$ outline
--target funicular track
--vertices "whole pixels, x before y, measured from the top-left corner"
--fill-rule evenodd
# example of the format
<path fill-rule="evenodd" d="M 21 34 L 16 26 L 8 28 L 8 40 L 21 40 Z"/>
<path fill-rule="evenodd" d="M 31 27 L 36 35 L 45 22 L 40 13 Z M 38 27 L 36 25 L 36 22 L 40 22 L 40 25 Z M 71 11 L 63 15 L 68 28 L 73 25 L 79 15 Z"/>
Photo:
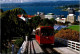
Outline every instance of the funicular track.
<path fill-rule="evenodd" d="M 54 45 L 39 45 L 35 39 L 31 40 L 28 40 L 25 52 L 24 54 L 60 54 L 56 52 L 53 48 Z"/>
<path fill-rule="evenodd" d="M 29 40 L 27 43 L 26 50 L 24 54 L 44 54 L 43 50 L 41 48 L 37 43 L 36 40 Z"/>
<path fill-rule="evenodd" d="M 42 45 L 41 47 L 45 53 L 46 54 L 61 54 L 57 52 L 53 49 L 53 47 L 54 45 Z"/>

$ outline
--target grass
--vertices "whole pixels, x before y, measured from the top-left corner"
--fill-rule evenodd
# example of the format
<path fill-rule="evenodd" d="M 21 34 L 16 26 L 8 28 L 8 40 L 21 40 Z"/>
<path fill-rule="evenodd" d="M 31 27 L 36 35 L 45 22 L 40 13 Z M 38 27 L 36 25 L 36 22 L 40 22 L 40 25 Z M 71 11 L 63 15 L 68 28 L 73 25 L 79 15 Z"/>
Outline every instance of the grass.
<path fill-rule="evenodd" d="M 67 28 L 80 32 L 80 25 L 73 25 Z"/>

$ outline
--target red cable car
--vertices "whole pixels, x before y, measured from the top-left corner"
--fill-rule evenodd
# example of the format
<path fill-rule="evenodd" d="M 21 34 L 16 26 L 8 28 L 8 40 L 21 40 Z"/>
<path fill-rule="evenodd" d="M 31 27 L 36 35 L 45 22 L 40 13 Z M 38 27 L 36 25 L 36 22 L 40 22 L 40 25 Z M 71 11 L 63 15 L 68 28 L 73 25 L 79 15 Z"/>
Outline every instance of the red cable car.
<path fill-rule="evenodd" d="M 53 35 L 54 31 L 53 27 L 49 26 L 42 26 L 36 29 L 36 36 L 35 34 L 37 42 L 40 44 L 54 44 L 54 33 Z"/>

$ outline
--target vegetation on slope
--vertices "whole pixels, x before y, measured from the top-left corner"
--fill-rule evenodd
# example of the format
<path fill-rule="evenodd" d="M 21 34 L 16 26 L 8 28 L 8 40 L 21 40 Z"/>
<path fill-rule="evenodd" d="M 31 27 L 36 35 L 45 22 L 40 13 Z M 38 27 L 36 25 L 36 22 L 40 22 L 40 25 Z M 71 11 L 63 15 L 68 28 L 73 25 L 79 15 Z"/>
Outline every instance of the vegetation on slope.
<path fill-rule="evenodd" d="M 59 32 L 55 34 L 55 37 L 57 37 L 65 39 L 74 41 L 78 41 L 79 43 L 79 32 L 69 29 L 60 29 L 62 30 L 58 31 Z"/>
<path fill-rule="evenodd" d="M 25 38 L 25 36 L 31 33 L 32 29 L 30 25 L 29 25 L 24 21 L 17 17 L 18 14 L 26 14 L 26 12 L 21 8 L 14 8 L 16 9 L 8 10 L 6 11 L 1 13 L 1 19 L 0 17 L 1 23 L 1 44 L 2 50 L 6 50 L 4 49 L 8 50 L 6 49 L 8 45 L 8 42 L 12 42 L 10 41 L 14 38 L 12 37 L 23 37 L 24 40 Z M 6 53 L 7 53 L 7 52 L 6 51 Z"/>

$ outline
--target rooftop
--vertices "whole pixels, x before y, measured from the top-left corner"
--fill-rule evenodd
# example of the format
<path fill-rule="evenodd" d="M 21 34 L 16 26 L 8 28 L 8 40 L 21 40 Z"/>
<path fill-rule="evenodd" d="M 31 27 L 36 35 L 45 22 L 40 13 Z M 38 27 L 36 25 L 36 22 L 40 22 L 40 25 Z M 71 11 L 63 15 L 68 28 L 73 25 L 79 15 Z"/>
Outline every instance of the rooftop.
<path fill-rule="evenodd" d="M 35 16 L 36 15 L 16 15 L 20 18 L 21 17 L 27 18 L 31 18 Z"/>
<path fill-rule="evenodd" d="M 53 13 L 49 13 L 46 15 L 55 15 Z"/>
<path fill-rule="evenodd" d="M 69 14 L 69 16 L 74 16 L 74 14 Z"/>

